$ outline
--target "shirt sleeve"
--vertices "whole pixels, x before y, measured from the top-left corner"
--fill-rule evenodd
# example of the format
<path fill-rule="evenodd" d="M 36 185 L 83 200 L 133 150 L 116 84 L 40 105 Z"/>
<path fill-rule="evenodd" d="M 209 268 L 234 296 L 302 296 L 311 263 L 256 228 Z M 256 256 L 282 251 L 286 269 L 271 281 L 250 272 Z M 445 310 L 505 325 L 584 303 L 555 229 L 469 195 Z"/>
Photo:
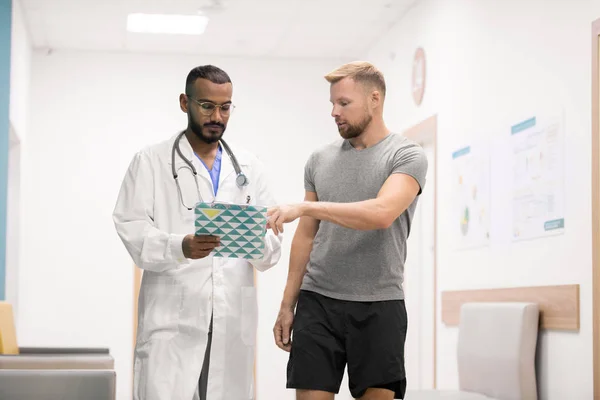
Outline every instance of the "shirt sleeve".
<path fill-rule="evenodd" d="M 124 178 L 121 187 L 113 214 L 113 220 L 118 234 L 136 265 L 143 269 L 158 272 L 175 269 L 187 261 L 184 256 L 182 246 L 184 235 L 170 233 L 159 229 L 155 226 L 153 212 L 155 204 L 154 199 L 154 185 L 152 164 L 144 154 L 138 153 L 132 160 Z"/>
<path fill-rule="evenodd" d="M 263 250 L 263 256 L 259 259 L 249 260 L 256 270 L 261 271 L 265 271 L 271 268 L 277 264 L 281 257 L 281 250 L 283 238 L 283 234 L 276 235 L 268 228 L 265 238 L 265 246 Z M 257 187 L 257 195 L 256 204 L 269 207 L 277 204 L 276 200 L 271 190 L 268 177 L 263 164 L 256 158 L 253 168 L 253 182 Z"/>
<path fill-rule="evenodd" d="M 311 154 L 305 165 L 304 174 L 304 187 L 306 191 L 311 192 L 316 192 L 316 188 L 314 179 L 315 161 L 315 155 Z"/>
<path fill-rule="evenodd" d="M 395 154 L 391 174 L 402 173 L 413 177 L 418 183 L 420 187 L 418 195 L 420 195 L 425 186 L 428 167 L 428 161 L 425 153 L 421 146 L 417 144 L 412 144 L 398 150 Z"/>

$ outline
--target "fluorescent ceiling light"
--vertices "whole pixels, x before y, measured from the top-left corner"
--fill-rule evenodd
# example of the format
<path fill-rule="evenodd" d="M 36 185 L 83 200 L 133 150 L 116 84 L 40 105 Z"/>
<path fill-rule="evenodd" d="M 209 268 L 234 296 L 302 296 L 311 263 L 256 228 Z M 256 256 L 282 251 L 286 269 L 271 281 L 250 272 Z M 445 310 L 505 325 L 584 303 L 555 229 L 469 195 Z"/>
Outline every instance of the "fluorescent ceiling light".
<path fill-rule="evenodd" d="M 208 23 L 208 17 L 201 15 L 179 15 L 149 14 L 136 13 L 128 15 L 127 22 L 127 30 L 131 32 L 140 33 L 173 34 L 196 35 L 201 35 L 204 31 Z"/>

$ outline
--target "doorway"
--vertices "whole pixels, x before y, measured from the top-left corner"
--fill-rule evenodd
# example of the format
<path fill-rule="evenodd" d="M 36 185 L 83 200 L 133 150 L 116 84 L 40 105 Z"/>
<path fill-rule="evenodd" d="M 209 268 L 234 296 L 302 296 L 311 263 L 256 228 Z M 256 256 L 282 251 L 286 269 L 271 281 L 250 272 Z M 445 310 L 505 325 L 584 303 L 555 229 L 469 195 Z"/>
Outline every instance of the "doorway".
<path fill-rule="evenodd" d="M 428 168 L 425 187 L 418 201 L 407 245 L 408 249 L 404 277 L 405 300 L 408 316 L 408 328 L 405 349 L 405 366 L 407 377 L 407 390 L 424 390 L 436 388 L 436 340 L 437 318 L 436 230 L 437 222 L 436 194 L 437 116 L 433 116 L 404 131 L 404 136 L 420 144 L 428 158 Z"/>

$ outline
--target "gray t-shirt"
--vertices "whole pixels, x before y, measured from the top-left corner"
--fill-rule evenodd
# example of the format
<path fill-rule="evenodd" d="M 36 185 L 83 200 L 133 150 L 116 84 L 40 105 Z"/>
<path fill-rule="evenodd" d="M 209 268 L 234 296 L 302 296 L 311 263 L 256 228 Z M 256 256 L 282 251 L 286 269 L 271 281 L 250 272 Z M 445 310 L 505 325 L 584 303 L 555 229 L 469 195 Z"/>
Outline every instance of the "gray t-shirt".
<path fill-rule="evenodd" d="M 418 197 L 388 229 L 364 231 L 349 229 L 327 221 L 321 221 L 312 249 L 301 289 L 313 291 L 332 298 L 353 301 L 379 301 L 405 299 L 402 287 L 407 240 Z M 339 140 L 313 153 L 305 165 L 305 190 L 316 193 L 319 201 L 330 202 L 358 202 L 375 198 L 388 177 L 396 173 L 407 174 L 415 178 L 423 191 L 428 164 L 425 153 L 419 145 L 398 134 L 391 133 L 374 146 L 358 151 L 346 140 Z"/>

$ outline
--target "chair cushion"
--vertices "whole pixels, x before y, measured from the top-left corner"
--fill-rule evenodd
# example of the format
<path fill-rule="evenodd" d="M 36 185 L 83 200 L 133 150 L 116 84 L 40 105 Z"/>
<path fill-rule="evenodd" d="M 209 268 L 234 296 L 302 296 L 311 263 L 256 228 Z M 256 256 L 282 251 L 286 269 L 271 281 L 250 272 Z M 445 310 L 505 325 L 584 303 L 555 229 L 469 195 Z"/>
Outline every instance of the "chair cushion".
<path fill-rule="evenodd" d="M 16 330 L 14 320 L 12 305 L 5 301 L 0 301 L 0 354 L 19 354 L 19 350 L 16 335 Z"/>
<path fill-rule="evenodd" d="M 533 303 L 501 302 L 497 303 L 466 303 L 461 308 L 457 353 L 458 359 L 459 390 L 480 393 L 490 397 L 510 400 L 537 399 L 535 367 L 535 357 L 539 320 L 539 310 L 537 305 Z"/>

